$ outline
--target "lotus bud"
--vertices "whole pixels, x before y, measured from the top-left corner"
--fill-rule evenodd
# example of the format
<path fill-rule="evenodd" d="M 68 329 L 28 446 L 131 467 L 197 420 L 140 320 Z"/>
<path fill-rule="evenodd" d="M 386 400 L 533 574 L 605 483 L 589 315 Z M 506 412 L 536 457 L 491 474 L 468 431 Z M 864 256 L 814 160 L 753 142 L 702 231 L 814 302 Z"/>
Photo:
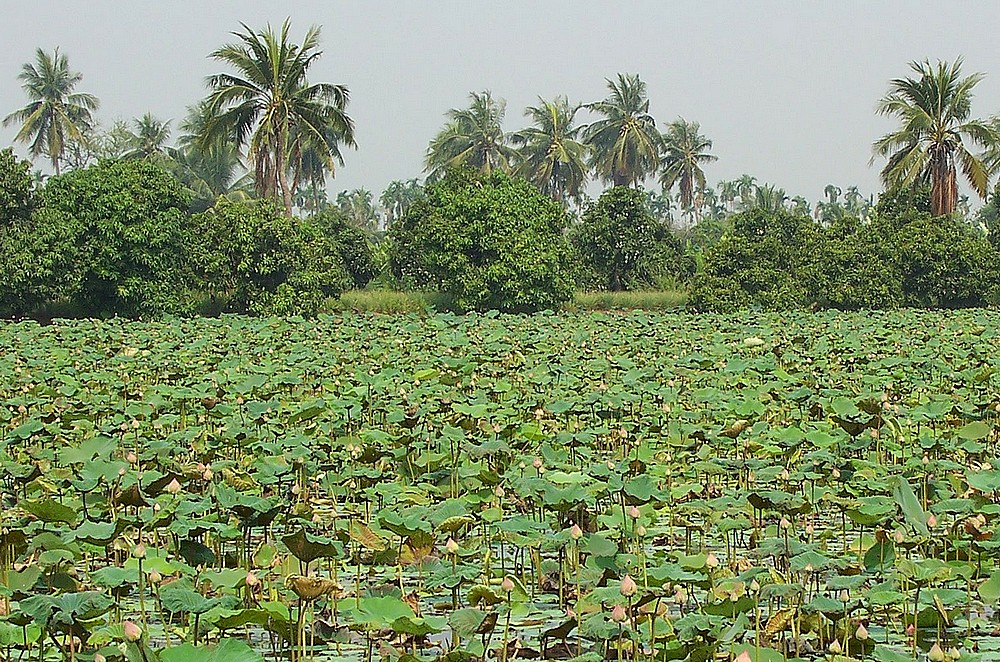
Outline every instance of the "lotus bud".
<path fill-rule="evenodd" d="M 743 650 L 735 659 L 734 662 L 753 662 L 752 659 L 747 650 Z"/>
<path fill-rule="evenodd" d="M 641 538 L 645 537 L 647 533 L 647 531 L 646 527 L 640 524 L 636 528 L 636 535 Z"/>
<path fill-rule="evenodd" d="M 446 543 L 445 548 L 448 554 L 454 555 L 460 550 L 458 543 L 449 537 Z"/>
<path fill-rule="evenodd" d="M 161 508 L 160 504 L 158 503 L 154 503 L 152 508 L 155 513 L 156 513 L 160 512 Z"/>
<path fill-rule="evenodd" d="M 135 547 L 132 552 L 132 557 L 139 559 L 144 559 L 146 556 L 146 548 L 144 544 L 140 542 Z"/>
<path fill-rule="evenodd" d="M 706 558 L 705 563 L 706 567 L 710 569 L 716 569 L 719 565 L 719 561 L 714 552 L 709 552 Z"/>
<path fill-rule="evenodd" d="M 253 571 L 248 571 L 245 580 L 245 585 L 251 588 L 255 587 L 260 584 L 260 580 Z"/>
<path fill-rule="evenodd" d="M 753 579 L 750 584 L 750 588 L 752 592 L 757 593 L 760 589 L 761 587 L 759 583 L 756 579 Z"/>
<path fill-rule="evenodd" d="M 165 490 L 168 493 L 172 495 L 176 495 L 180 492 L 182 488 L 179 482 L 174 478 L 166 485 Z"/>
<path fill-rule="evenodd" d="M 812 522 L 808 522 L 805 528 L 805 532 L 809 535 L 813 535 L 815 530 Z"/>
<path fill-rule="evenodd" d="M 849 601 L 850 599 L 849 592 L 845 589 L 844 589 L 840 591 L 839 595 L 839 599 L 840 601 L 845 603 Z"/>
<path fill-rule="evenodd" d="M 685 604 L 687 600 L 687 596 L 686 592 L 683 587 L 678 586 L 674 593 L 673 599 L 676 604 Z"/>
<path fill-rule="evenodd" d="M 125 621 L 123 624 L 123 633 L 126 640 L 130 642 L 137 642 L 142 636 L 142 629 L 135 623 L 131 621 Z"/>
<path fill-rule="evenodd" d="M 790 477 L 790 474 L 787 468 L 784 468 L 781 473 L 780 476 L 783 481 L 788 481 Z"/>
<path fill-rule="evenodd" d="M 213 476 L 212 468 L 208 467 L 204 470 L 204 471 L 202 475 L 203 480 L 207 481 L 211 481 Z"/>
<path fill-rule="evenodd" d="M 614 470 L 615 466 L 613 462 L 609 460 L 606 463 L 607 468 L 610 470 Z"/>
<path fill-rule="evenodd" d="M 927 525 L 930 529 L 936 527 L 938 523 L 935 514 L 931 513 L 927 519 Z"/>
<path fill-rule="evenodd" d="M 623 605 L 618 604 L 613 607 L 611 614 L 611 619 L 613 622 L 620 623 L 627 621 L 627 613 Z"/>
<path fill-rule="evenodd" d="M 537 457 L 533 460 L 532 464 L 533 468 L 537 469 L 541 469 L 543 465 L 542 459 Z"/>
<path fill-rule="evenodd" d="M 930 649 L 928 653 L 928 659 L 932 662 L 944 662 L 945 658 L 945 654 L 939 643 L 935 642 Z"/>
<path fill-rule="evenodd" d="M 855 633 L 855 638 L 860 641 L 865 642 L 869 637 L 869 633 L 864 624 L 860 623 Z"/>
<path fill-rule="evenodd" d="M 637 519 L 642 515 L 638 507 L 634 505 L 629 507 L 627 512 L 628 516 L 632 519 Z"/>
<path fill-rule="evenodd" d="M 126 460 L 128 463 L 133 465 L 138 463 L 138 458 L 135 452 L 129 451 L 126 456 Z"/>
<path fill-rule="evenodd" d="M 149 582 L 154 585 L 159 584 L 162 580 L 162 576 L 159 572 L 154 569 L 149 573 L 147 578 Z"/>
<path fill-rule="evenodd" d="M 623 597 L 630 597 L 635 595 L 638 589 L 636 582 L 632 579 L 630 575 L 626 574 L 622 580 L 620 586 L 620 592 Z"/>
<path fill-rule="evenodd" d="M 94 662 L 107 662 L 106 657 L 104 656 L 100 653 L 96 653 L 94 657 Z"/>
<path fill-rule="evenodd" d="M 123 467 L 120 467 L 118 471 L 118 475 L 119 477 L 123 477 L 125 475 L 126 471 L 127 470 Z"/>
<path fill-rule="evenodd" d="M 925 453 L 922 458 L 922 464 L 926 466 L 927 465 L 929 464 L 930 460 L 929 456 Z"/>
<path fill-rule="evenodd" d="M 955 647 L 951 647 L 947 653 L 948 657 L 952 660 L 956 660 L 960 659 L 961 655 L 960 651 Z"/>
<path fill-rule="evenodd" d="M 902 530 L 896 530 L 893 535 L 893 539 L 896 544 L 900 544 L 904 542 L 905 536 Z"/>
<path fill-rule="evenodd" d="M 835 467 L 831 470 L 831 475 L 833 479 L 838 480 L 841 478 L 841 473 L 839 469 Z"/>
<path fill-rule="evenodd" d="M 779 525 L 782 530 L 787 530 L 791 527 L 791 523 L 787 518 L 783 516 L 780 521 Z"/>
<path fill-rule="evenodd" d="M 842 653 L 843 649 L 838 639 L 834 639 L 828 646 L 828 649 L 831 654 L 838 655 Z"/>
<path fill-rule="evenodd" d="M 905 633 L 908 638 L 912 638 L 915 634 L 916 630 L 914 624 L 912 623 L 906 627 Z"/>
<path fill-rule="evenodd" d="M 494 491 L 495 496 L 502 499 L 505 495 L 505 491 L 504 489 L 501 485 L 497 485 Z"/>
<path fill-rule="evenodd" d="M 572 539 L 576 541 L 580 540 L 583 536 L 583 530 L 579 525 L 574 523 L 570 529 L 569 534 Z"/>
<path fill-rule="evenodd" d="M 293 495 L 297 495 L 300 494 L 301 490 L 300 485 L 296 484 L 292 486 L 291 491 Z"/>
<path fill-rule="evenodd" d="M 501 590 L 506 593 L 512 592 L 515 586 L 514 582 L 509 576 L 505 576 L 501 584 Z"/>

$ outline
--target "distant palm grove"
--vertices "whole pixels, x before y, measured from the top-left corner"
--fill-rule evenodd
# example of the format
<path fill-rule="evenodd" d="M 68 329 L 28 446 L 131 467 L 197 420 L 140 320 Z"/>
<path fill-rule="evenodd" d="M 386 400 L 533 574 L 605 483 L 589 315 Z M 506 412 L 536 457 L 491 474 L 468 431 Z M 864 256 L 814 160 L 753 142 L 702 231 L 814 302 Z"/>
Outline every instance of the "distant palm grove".
<path fill-rule="evenodd" d="M 624 72 L 607 79 L 606 97 L 582 103 L 559 95 L 523 109 L 523 129 L 507 131 L 507 103 L 487 89 L 470 93 L 467 106 L 446 110 L 440 132 L 428 138 L 424 172 L 391 183 L 380 194 L 363 188 L 332 194 L 329 187 L 357 144 L 348 83 L 311 81 L 311 68 L 322 55 L 320 29 L 312 26 L 297 43 L 287 21 L 277 28 L 244 26 L 209 56 L 221 70 L 206 80 L 206 92 L 177 123 L 150 115 L 103 127 L 97 119 L 101 107 L 63 51 L 38 49 L 17 78 L 28 101 L 3 117 L 42 172 L 7 149 L 0 154 L 0 315 L 6 317 L 195 315 L 227 312 L 310 315 L 339 308 L 346 291 L 409 292 L 429 304 L 459 310 L 531 311 L 572 307 L 580 292 L 649 291 L 692 310 L 942 307 L 990 306 L 1000 302 L 1000 118 L 973 112 L 974 91 L 984 75 L 962 73 L 962 62 L 914 61 L 902 77 L 890 81 L 875 110 L 899 123 L 894 131 L 873 141 L 871 163 L 880 165 L 884 191 L 871 197 L 854 186 L 829 184 L 823 200 L 811 201 L 748 174 L 711 186 L 706 172 L 721 157 L 692 118 L 655 119 L 642 77 Z M 961 186 L 982 202 L 974 211 Z"/>

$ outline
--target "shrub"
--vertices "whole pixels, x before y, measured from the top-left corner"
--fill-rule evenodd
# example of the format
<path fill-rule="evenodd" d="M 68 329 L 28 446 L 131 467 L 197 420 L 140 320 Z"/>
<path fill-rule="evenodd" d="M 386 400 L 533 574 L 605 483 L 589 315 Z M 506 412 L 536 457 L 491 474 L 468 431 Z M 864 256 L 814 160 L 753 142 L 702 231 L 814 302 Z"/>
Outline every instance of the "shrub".
<path fill-rule="evenodd" d="M 401 282 L 410 286 L 436 288 L 451 296 L 456 306 L 466 310 L 496 309 L 512 312 L 526 312 L 555 307 L 572 297 L 572 280 L 568 265 L 568 246 L 563 235 L 567 215 L 559 204 L 544 196 L 524 180 L 499 173 L 483 175 L 463 170 L 452 172 L 426 189 L 426 195 L 413 204 L 389 232 L 392 249 L 390 263 L 393 273 Z"/>

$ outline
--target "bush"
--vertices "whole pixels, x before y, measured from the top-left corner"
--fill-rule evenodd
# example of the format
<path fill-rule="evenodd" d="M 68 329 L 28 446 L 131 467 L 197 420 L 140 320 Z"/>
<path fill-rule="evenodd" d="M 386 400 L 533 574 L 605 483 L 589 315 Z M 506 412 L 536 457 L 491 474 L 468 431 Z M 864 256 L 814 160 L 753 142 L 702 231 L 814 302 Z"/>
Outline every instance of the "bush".
<path fill-rule="evenodd" d="M 336 245 L 344 266 L 350 276 L 354 288 L 361 289 L 367 286 L 378 274 L 379 269 L 376 264 L 371 240 L 364 231 L 350 224 L 345 214 L 335 207 L 328 206 L 321 211 L 308 219 L 308 224 L 316 227 L 330 240 Z"/>
<path fill-rule="evenodd" d="M 568 246 L 563 235 L 567 216 L 561 206 L 543 195 L 526 181 L 500 173 L 481 175 L 464 170 L 452 172 L 426 189 L 426 195 L 413 204 L 389 232 L 392 249 L 390 264 L 394 275 L 407 286 L 436 288 L 452 297 L 457 308 L 465 310 L 497 309 L 512 312 L 527 312 L 557 307 L 572 296 L 572 280 L 568 265 Z"/>
<path fill-rule="evenodd" d="M 0 151 L 0 232 L 10 232 L 15 226 L 27 223 L 34 207 L 35 198 L 34 181 L 31 174 L 30 165 L 27 161 L 19 161 L 15 156 L 11 148 Z"/>
<path fill-rule="evenodd" d="M 235 202 L 222 199 L 213 208 L 191 217 L 194 241 L 190 263 L 202 291 L 207 297 L 205 312 L 230 312 L 260 314 L 315 314 L 321 310 L 327 298 L 337 295 L 353 283 L 341 257 L 338 243 L 315 224 L 285 217 L 271 200 Z"/>
<path fill-rule="evenodd" d="M 654 218 L 647 207 L 647 195 L 628 187 L 615 187 L 605 192 L 584 213 L 579 224 L 573 228 L 570 237 L 585 273 L 589 272 L 600 288 L 612 291 L 630 290 L 653 284 L 658 277 L 679 273 L 678 262 L 680 254 L 679 242 L 674 238 L 668 226 Z"/>

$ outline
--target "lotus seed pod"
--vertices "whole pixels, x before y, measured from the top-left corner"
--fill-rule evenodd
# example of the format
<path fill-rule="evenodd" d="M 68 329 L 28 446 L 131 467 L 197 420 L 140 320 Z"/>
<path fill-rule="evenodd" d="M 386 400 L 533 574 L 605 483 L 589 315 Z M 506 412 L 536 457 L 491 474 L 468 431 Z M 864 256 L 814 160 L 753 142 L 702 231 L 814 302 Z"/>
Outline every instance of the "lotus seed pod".
<path fill-rule="evenodd" d="M 863 642 L 869 639 L 869 633 L 863 623 L 860 623 L 855 633 L 855 638 Z"/>
<path fill-rule="evenodd" d="M 569 532 L 570 537 L 574 540 L 580 540 L 583 536 L 583 530 L 579 525 L 574 523 Z"/>
<path fill-rule="evenodd" d="M 630 575 L 626 574 L 622 580 L 620 586 L 620 592 L 622 596 L 629 597 L 635 595 L 638 589 L 636 582 L 632 579 Z"/>
<path fill-rule="evenodd" d="M 932 662 L 944 662 L 945 658 L 945 654 L 943 650 L 940 646 L 938 642 L 935 642 L 930 649 L 928 653 L 928 659 Z"/>
<path fill-rule="evenodd" d="M 142 636 L 142 630 L 138 625 L 131 621 L 125 621 L 123 624 L 123 633 L 126 640 L 130 642 L 137 642 Z"/>
<path fill-rule="evenodd" d="M 459 550 L 459 546 L 458 543 L 449 537 L 446 543 L 445 548 L 448 554 L 456 555 Z"/>
<path fill-rule="evenodd" d="M 175 477 L 166 485 L 165 490 L 168 494 L 174 495 L 178 494 L 182 489 L 180 484 Z"/>
<path fill-rule="evenodd" d="M 627 621 L 627 613 L 623 605 L 618 604 L 613 607 L 611 614 L 611 619 L 613 622 L 620 623 Z"/>
<path fill-rule="evenodd" d="M 501 584 L 501 588 L 503 592 L 509 593 L 514 590 L 515 585 L 513 581 L 509 576 L 505 576 Z"/>

